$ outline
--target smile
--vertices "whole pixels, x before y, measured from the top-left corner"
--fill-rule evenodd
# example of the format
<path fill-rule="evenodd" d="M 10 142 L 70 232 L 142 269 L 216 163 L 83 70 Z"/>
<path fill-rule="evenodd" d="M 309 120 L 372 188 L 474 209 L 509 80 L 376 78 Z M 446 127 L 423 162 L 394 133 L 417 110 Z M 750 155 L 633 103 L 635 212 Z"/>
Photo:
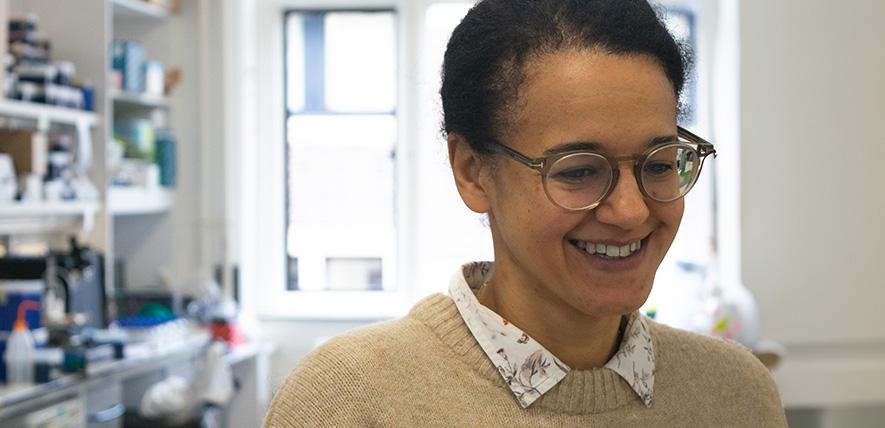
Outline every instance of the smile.
<path fill-rule="evenodd" d="M 589 254 L 599 256 L 605 258 L 616 259 L 627 258 L 639 251 L 642 247 L 642 240 L 635 241 L 622 245 L 609 245 L 601 243 L 596 243 L 578 240 L 568 240 L 571 244 Z"/>

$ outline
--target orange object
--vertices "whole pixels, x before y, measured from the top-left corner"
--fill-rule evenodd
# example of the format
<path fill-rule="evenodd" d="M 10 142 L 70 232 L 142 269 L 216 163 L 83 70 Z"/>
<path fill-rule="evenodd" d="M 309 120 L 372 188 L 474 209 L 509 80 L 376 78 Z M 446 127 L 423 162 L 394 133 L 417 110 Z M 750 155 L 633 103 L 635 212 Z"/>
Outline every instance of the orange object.
<path fill-rule="evenodd" d="M 14 321 L 13 331 L 24 330 L 29 330 L 25 316 L 25 310 L 40 310 L 41 306 L 39 302 L 31 300 L 24 300 L 18 305 L 17 316 L 15 323 Z"/>

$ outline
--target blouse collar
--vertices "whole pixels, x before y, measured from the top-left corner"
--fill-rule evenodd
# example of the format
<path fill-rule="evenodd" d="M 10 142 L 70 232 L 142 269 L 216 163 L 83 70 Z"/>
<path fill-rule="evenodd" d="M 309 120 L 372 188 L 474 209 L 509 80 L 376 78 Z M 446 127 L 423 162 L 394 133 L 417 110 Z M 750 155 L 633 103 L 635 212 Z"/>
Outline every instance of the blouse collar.
<path fill-rule="evenodd" d="M 555 386 L 572 370 L 527 334 L 490 309 L 480 304 L 475 294 L 491 276 L 494 266 L 493 262 L 474 262 L 463 265 L 460 271 L 454 275 L 450 284 L 449 293 L 468 328 L 522 407 L 526 408 Z M 630 313 L 619 349 L 604 367 L 613 371 L 626 381 L 647 407 L 652 407 L 655 364 L 649 327 L 644 317 L 637 312 Z"/>

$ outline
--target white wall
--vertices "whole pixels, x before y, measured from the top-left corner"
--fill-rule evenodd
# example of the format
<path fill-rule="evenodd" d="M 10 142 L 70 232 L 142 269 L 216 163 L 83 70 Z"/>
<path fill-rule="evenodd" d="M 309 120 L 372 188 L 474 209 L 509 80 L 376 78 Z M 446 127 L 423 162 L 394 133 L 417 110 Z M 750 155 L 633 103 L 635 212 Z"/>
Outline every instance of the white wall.
<path fill-rule="evenodd" d="M 326 321 L 304 320 L 270 320 L 266 319 L 261 321 L 261 327 L 264 339 L 274 343 L 276 348 L 271 360 L 269 385 L 274 392 L 282 385 L 290 371 L 297 365 L 298 361 L 311 351 L 319 340 L 339 335 L 344 332 L 369 323 L 365 321 Z"/>
<path fill-rule="evenodd" d="M 885 311 L 885 267 L 884 258 L 885 168 L 881 168 L 885 153 L 881 128 L 885 112 L 885 26 L 885 3 L 875 0 L 828 1 L 824 0 L 746 0 L 740 2 L 741 40 L 740 92 L 742 272 L 744 281 L 758 299 L 764 334 L 785 344 L 789 352 L 782 368 L 774 373 L 788 406 L 846 406 L 861 403 L 885 406 Z"/>

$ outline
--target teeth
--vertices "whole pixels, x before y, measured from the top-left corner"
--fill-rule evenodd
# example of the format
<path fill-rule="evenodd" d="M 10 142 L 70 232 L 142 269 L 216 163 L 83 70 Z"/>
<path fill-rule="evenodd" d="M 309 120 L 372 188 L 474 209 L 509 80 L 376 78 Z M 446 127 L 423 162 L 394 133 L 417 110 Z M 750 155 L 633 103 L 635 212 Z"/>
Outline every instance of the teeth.
<path fill-rule="evenodd" d="M 584 241 L 575 240 L 573 244 L 591 254 L 596 254 L 614 258 L 620 258 L 629 256 L 640 249 L 641 249 L 641 241 L 634 242 L 621 246 L 600 244 L 596 244 Z"/>

